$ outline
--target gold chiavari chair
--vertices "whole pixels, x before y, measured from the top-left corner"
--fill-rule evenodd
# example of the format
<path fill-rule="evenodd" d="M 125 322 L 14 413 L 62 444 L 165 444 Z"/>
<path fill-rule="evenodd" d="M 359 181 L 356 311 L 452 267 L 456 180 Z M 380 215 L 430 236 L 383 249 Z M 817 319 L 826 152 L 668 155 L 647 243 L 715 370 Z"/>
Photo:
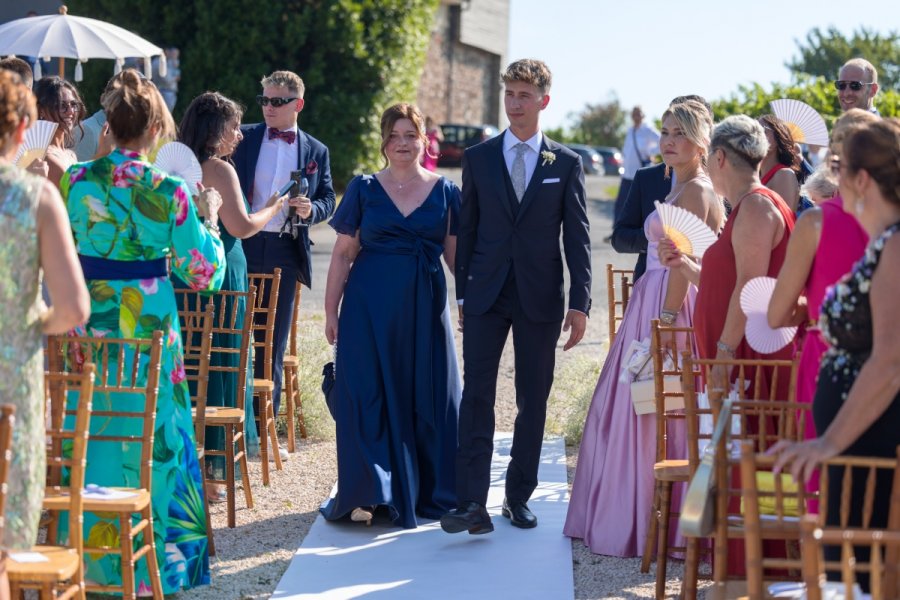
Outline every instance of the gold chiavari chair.
<path fill-rule="evenodd" d="M 606 274 L 607 278 L 609 342 L 611 346 L 626 310 L 634 280 L 634 271 L 627 269 L 615 269 L 612 264 L 607 264 Z M 620 278 L 618 287 L 615 281 L 617 274 Z"/>
<path fill-rule="evenodd" d="M 295 429 L 299 420 L 300 436 L 305 439 L 307 435 L 302 405 L 302 397 L 300 387 L 300 358 L 298 344 L 298 326 L 302 285 L 297 281 L 295 288 L 294 306 L 287 352 L 283 360 L 283 376 L 285 395 L 284 407 L 288 425 L 287 429 L 288 437 L 288 452 L 293 453 L 296 448 L 296 434 Z"/>

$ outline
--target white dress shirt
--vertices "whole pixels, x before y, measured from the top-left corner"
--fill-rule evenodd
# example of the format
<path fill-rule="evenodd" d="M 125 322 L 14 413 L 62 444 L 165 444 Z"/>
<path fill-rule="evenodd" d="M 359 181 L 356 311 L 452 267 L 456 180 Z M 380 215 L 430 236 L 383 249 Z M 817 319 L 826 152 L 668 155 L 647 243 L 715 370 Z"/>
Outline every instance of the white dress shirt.
<path fill-rule="evenodd" d="M 643 166 L 642 161 L 650 160 L 658 153 L 660 134 L 653 128 L 643 123 L 639 128 L 630 127 L 627 131 L 622 149 L 624 172 L 622 178 L 632 180 L 637 170 Z"/>
<path fill-rule="evenodd" d="M 527 140 L 519 140 L 508 128 L 504 134 L 503 147 L 503 152 L 506 165 L 508 171 L 511 177 L 512 171 L 512 165 L 517 153 L 515 146 L 519 143 L 523 142 L 528 145 L 529 149 L 523 155 L 525 166 L 525 183 L 526 189 L 536 168 L 541 149 L 542 139 L 542 133 L 540 130 L 533 136 Z"/>
<path fill-rule="evenodd" d="M 251 205 L 253 213 L 264 209 L 270 197 L 289 181 L 292 172 L 298 168 L 299 140 L 295 137 L 294 143 L 290 144 L 279 138 L 269 139 L 267 127 L 263 133 L 263 138 L 256 167 Z M 278 233 L 287 218 L 289 206 L 285 203 L 280 213 L 276 214 L 264 227 L 262 231 Z M 297 135 L 297 126 L 292 129 Z"/>

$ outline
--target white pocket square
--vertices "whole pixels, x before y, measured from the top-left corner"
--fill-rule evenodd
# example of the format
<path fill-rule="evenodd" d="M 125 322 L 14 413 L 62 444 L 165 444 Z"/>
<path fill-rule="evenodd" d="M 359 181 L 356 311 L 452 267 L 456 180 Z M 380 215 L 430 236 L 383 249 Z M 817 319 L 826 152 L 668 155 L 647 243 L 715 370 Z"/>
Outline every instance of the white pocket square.
<path fill-rule="evenodd" d="M 558 178 L 548 178 L 543 180 L 542 182 L 543 184 L 552 183 L 556 183 L 560 182 L 560 178 L 556 177 Z"/>

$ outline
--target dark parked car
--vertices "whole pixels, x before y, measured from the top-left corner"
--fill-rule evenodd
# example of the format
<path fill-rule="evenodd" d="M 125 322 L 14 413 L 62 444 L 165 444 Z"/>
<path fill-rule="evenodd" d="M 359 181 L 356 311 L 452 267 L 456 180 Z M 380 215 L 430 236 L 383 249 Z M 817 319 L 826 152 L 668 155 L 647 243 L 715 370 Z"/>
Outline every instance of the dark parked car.
<path fill-rule="evenodd" d="M 621 176 L 624 172 L 624 166 L 623 157 L 619 149 L 614 147 L 601 147 L 594 148 L 602 157 L 604 165 L 604 174 L 614 176 Z"/>
<path fill-rule="evenodd" d="M 603 159 L 597 151 L 592 147 L 586 145 L 576 144 L 569 144 L 568 147 L 581 156 L 584 173 L 591 175 L 599 175 L 604 173 Z"/>
<path fill-rule="evenodd" d="M 444 139 L 440 144 L 440 156 L 438 160 L 438 167 L 460 167 L 464 150 L 498 135 L 499 131 L 497 127 L 489 125 L 476 125 L 440 124 Z"/>

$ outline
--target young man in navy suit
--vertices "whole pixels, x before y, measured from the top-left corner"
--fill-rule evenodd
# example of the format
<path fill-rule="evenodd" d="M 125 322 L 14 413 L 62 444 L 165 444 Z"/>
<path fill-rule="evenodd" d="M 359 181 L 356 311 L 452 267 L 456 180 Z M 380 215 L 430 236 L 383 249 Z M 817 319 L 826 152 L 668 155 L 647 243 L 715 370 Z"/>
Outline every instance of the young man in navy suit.
<path fill-rule="evenodd" d="M 505 107 L 510 126 L 503 134 L 467 150 L 463 159 L 463 183 L 455 271 L 460 324 L 463 328 L 464 387 L 459 416 L 459 442 L 456 465 L 458 508 L 441 517 L 441 527 L 448 532 L 488 533 L 494 529 L 486 508 L 493 448 L 495 395 L 499 361 L 511 328 L 514 342 L 517 415 L 502 512 L 515 527 L 532 528 L 538 521 L 526 504 L 536 487 L 548 397 L 552 386 L 556 346 L 561 329 L 570 332 L 564 350 L 574 347 L 583 337 L 590 305 L 590 241 L 582 165 L 578 155 L 542 135 L 538 117 L 549 101 L 551 73 L 542 61 L 522 60 L 512 63 L 502 75 L 505 88 Z M 565 302 L 561 237 L 570 278 L 568 312 Z"/>
<path fill-rule="evenodd" d="M 304 85 L 300 76 L 288 71 L 277 71 L 262 79 L 262 94 L 256 98 L 262 109 L 265 123 L 241 126 L 243 138 L 233 157 L 242 190 L 253 211 L 265 206 L 268 197 L 288 183 L 295 170 L 308 181 L 308 193 L 300 196 L 295 188 L 288 205 L 258 233 L 242 241 L 249 273 L 272 273 L 276 267 L 281 269 L 275 328 L 273 368 L 274 387 L 273 402 L 276 415 L 279 409 L 283 372 L 283 359 L 292 319 L 295 285 L 311 286 L 311 268 L 309 227 L 330 217 L 335 207 L 335 195 L 332 185 L 328 148 L 296 126 L 298 117 L 304 106 Z M 256 377 L 262 377 L 262 352 L 256 354 Z M 282 459 L 288 458 L 285 450 L 280 449 Z"/>

